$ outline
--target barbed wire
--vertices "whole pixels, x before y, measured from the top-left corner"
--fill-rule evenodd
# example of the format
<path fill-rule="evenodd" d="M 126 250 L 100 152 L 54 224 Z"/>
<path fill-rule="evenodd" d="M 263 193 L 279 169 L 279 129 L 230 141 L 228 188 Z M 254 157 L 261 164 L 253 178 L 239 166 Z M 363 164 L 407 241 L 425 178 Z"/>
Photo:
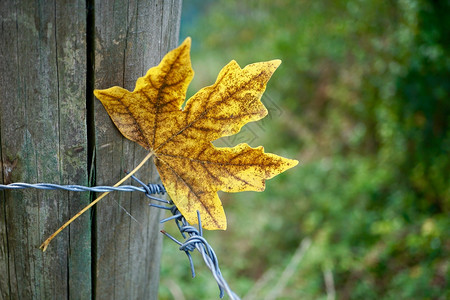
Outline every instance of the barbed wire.
<path fill-rule="evenodd" d="M 9 189 L 15 190 L 20 189 L 24 189 L 31 188 L 43 190 L 61 190 L 77 192 L 89 191 L 92 192 L 107 192 L 118 191 L 129 192 L 136 191 L 153 194 L 161 194 L 165 189 L 162 184 L 151 184 L 145 187 L 140 187 L 129 185 L 122 185 L 117 187 L 107 186 L 99 186 L 89 187 L 78 185 L 62 185 L 46 183 L 28 184 L 30 183 L 21 183 L 20 182 L 6 185 L 0 184 L 0 190 Z"/>
<path fill-rule="evenodd" d="M 45 183 L 30 184 L 28 183 L 14 183 L 6 185 L 0 184 L 0 190 L 36 189 L 43 190 L 62 190 L 76 192 L 110 192 L 114 191 L 127 192 L 143 192 L 147 198 L 166 204 L 164 205 L 149 203 L 150 206 L 170 211 L 172 216 L 161 220 L 160 223 L 164 223 L 171 220 L 174 220 L 182 236 L 185 240 L 181 242 L 165 231 L 161 230 L 163 234 L 179 245 L 179 250 L 185 252 L 189 261 L 192 277 L 195 278 L 195 270 L 193 260 L 191 254 L 196 248 L 200 253 L 207 267 L 211 270 L 212 274 L 218 285 L 220 298 L 223 298 L 225 291 L 232 300 L 236 300 L 240 299 L 231 289 L 221 273 L 217 256 L 212 248 L 203 236 L 200 213 L 197 210 L 198 224 L 198 229 L 187 222 L 172 201 L 165 200 L 152 195 L 166 193 L 165 187 L 161 184 L 146 184 L 133 175 L 130 177 L 142 186 L 122 185 L 117 187 L 109 186 L 99 186 L 89 187 L 78 185 L 64 185 Z"/>

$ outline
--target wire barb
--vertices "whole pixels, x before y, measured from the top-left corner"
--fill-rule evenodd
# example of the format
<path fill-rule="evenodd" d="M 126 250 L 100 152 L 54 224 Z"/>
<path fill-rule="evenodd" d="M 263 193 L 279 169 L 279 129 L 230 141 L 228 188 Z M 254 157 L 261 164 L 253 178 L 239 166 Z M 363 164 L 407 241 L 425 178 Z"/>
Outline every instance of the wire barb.
<path fill-rule="evenodd" d="M 218 259 L 213 249 L 204 237 L 201 225 L 201 217 L 199 212 L 197 210 L 198 224 L 198 229 L 195 227 L 190 225 L 172 202 L 168 202 L 170 206 L 166 206 L 154 204 L 148 204 L 151 206 L 167 210 L 170 210 L 173 216 L 164 219 L 159 222 L 163 223 L 171 220 L 175 220 L 177 226 L 182 236 L 186 241 L 182 242 L 179 241 L 171 235 L 163 230 L 160 232 L 162 233 L 180 246 L 179 250 L 185 252 L 188 258 L 191 270 L 192 277 L 195 278 L 195 272 L 194 265 L 191 253 L 196 249 L 200 252 L 206 265 L 211 271 L 218 285 L 220 298 L 223 298 L 225 291 L 231 299 L 236 300 L 240 299 L 230 288 L 220 271 Z M 134 176 L 131 176 L 131 178 L 137 181 L 142 185 L 145 185 L 140 181 Z M 165 200 L 151 198 L 146 192 L 146 196 L 154 200 L 164 201 Z M 187 238 L 186 234 L 190 236 Z"/>

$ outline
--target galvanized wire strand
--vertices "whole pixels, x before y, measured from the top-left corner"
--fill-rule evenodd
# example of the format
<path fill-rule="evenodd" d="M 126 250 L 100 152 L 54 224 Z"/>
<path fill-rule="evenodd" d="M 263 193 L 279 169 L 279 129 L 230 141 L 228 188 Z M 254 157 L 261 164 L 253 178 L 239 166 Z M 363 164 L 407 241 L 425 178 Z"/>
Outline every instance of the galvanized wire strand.
<path fill-rule="evenodd" d="M 82 192 L 86 191 L 93 192 L 108 192 L 117 191 L 130 192 L 137 191 L 146 193 L 151 194 L 160 194 L 165 192 L 163 185 L 159 184 L 155 184 L 145 185 L 141 187 L 129 185 L 122 185 L 117 187 L 107 186 L 101 186 L 89 187 L 77 185 L 62 185 L 46 183 L 28 184 L 30 183 L 13 183 L 6 185 L 0 184 L 0 190 L 4 190 L 9 189 L 14 190 L 31 188 L 43 190 L 61 190 L 77 192 Z"/>
<path fill-rule="evenodd" d="M 230 288 L 220 271 L 218 259 L 213 249 L 203 236 L 201 224 L 201 217 L 198 212 L 198 218 L 199 228 L 190 225 L 185 219 L 172 202 L 152 196 L 154 194 L 165 194 L 165 187 L 161 184 L 145 184 L 134 176 L 130 176 L 142 186 L 122 185 L 117 187 L 107 186 L 101 186 L 89 187 L 77 185 L 64 185 L 45 183 L 38 183 L 34 184 L 24 183 L 14 183 L 6 185 L 0 184 L 0 190 L 9 190 L 28 189 L 30 188 L 42 190 L 61 190 L 77 192 L 110 192 L 114 191 L 129 192 L 142 192 L 150 199 L 170 205 L 169 206 L 150 203 L 151 206 L 161 209 L 170 210 L 173 216 L 161 220 L 161 224 L 170 220 L 175 220 L 181 234 L 185 241 L 182 243 L 169 234 L 162 230 L 160 231 L 180 246 L 179 250 L 185 252 L 189 260 L 192 276 L 195 277 L 195 271 L 191 253 L 196 249 L 199 251 L 207 267 L 211 270 L 212 274 L 218 285 L 221 299 L 224 295 L 225 291 L 232 300 L 236 300 L 240 299 Z"/>

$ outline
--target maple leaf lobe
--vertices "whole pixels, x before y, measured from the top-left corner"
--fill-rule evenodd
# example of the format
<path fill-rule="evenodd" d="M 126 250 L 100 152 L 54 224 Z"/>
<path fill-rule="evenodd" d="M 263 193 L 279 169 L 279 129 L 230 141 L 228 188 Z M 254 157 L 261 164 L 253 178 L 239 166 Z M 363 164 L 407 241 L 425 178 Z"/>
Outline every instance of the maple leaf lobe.
<path fill-rule="evenodd" d="M 247 65 L 244 69 L 241 69 L 237 63 L 233 60 L 222 69 L 219 74 L 215 83 L 208 87 L 203 88 L 187 101 L 184 111 L 186 114 L 187 123 L 186 130 L 193 131 L 200 131 L 199 138 L 211 141 L 223 136 L 231 135 L 240 131 L 241 127 L 249 122 L 258 120 L 267 115 L 267 110 L 260 100 L 268 81 L 281 62 L 280 60 L 275 60 Z"/>
<path fill-rule="evenodd" d="M 100 100 L 116 126 L 126 138 L 136 142 L 148 150 L 154 149 L 158 145 L 155 145 L 155 137 L 159 135 L 164 136 L 171 133 L 164 133 L 168 127 L 161 127 L 159 123 L 164 122 L 166 115 L 179 110 L 185 99 L 188 86 L 193 77 L 194 73 L 191 67 L 189 52 L 191 43 L 191 39 L 187 38 L 180 46 L 167 54 L 158 66 L 149 69 L 145 76 L 138 78 L 134 91 L 132 92 L 117 86 L 102 90 L 94 90 L 95 96 Z"/>
<path fill-rule="evenodd" d="M 115 124 L 124 135 L 154 153 L 154 161 L 167 192 L 187 221 L 192 224 L 197 223 L 197 211 L 200 212 L 203 227 L 207 229 L 226 229 L 226 217 L 217 191 L 235 192 L 244 191 L 264 191 L 266 180 L 296 165 L 297 161 L 264 152 L 263 147 L 252 148 L 246 144 L 241 144 L 231 148 L 216 148 L 211 142 L 220 137 L 235 134 L 248 122 L 259 120 L 267 114 L 267 110 L 260 100 L 268 81 L 281 62 L 277 60 L 246 65 L 243 69 L 233 60 L 221 70 L 214 84 L 200 90 L 186 102 L 185 108 L 181 111 L 181 106 L 185 99 L 187 87 L 193 76 L 189 55 L 190 39 L 186 39 L 179 47 L 169 52 L 158 66 L 150 69 L 145 76 L 138 79 L 135 90 L 131 92 L 119 87 L 115 87 L 105 90 L 96 90 L 95 94 L 100 100 Z"/>

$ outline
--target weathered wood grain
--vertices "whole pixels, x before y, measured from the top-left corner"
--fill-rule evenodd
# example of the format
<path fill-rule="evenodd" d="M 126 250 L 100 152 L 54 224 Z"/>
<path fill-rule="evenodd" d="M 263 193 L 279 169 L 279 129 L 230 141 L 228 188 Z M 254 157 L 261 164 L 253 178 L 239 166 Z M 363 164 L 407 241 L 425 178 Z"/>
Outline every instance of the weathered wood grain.
<path fill-rule="evenodd" d="M 87 93 L 92 80 L 96 88 L 106 88 L 116 84 L 133 90 L 135 80 L 158 62 L 167 51 L 176 46 L 182 1 L 94 1 L 80 1 L 8 0 L 0 2 L 0 159 L 1 168 L 0 177 L 3 183 L 20 182 L 44 182 L 87 185 L 89 181 L 89 145 L 96 150 L 95 175 L 97 184 L 113 184 L 123 176 L 124 170 L 131 170 L 145 155 L 145 151 L 125 140 L 113 125 L 100 103 Z M 86 213 L 55 238 L 44 254 L 39 249 L 39 245 L 55 230 L 89 202 L 89 194 L 51 191 L 22 190 L 18 191 L 0 191 L 0 299 L 148 299 L 156 299 L 159 276 L 159 261 L 161 246 L 159 227 L 160 212 L 149 208 L 147 199 L 132 193 L 113 193 L 100 203 L 94 212 Z M 149 163 L 138 174 L 143 181 L 156 182 L 158 177 L 154 168 Z M 95 63 L 91 72 L 87 62 Z M 125 209 L 140 223 L 130 218 Z"/>
<path fill-rule="evenodd" d="M 86 156 L 85 85 L 86 80 L 85 1 L 1 1 L 0 8 L 2 26 L 0 47 L 1 142 L 3 182 L 43 182 L 87 184 Z M 2 252 L 0 260 L 0 296 L 6 299 L 43 299 L 66 298 L 70 295 L 81 298 L 91 294 L 90 274 L 92 265 L 84 256 L 90 253 L 90 218 L 85 216 L 58 237 L 45 254 L 38 249 L 40 243 L 90 199 L 86 194 L 71 194 L 63 192 L 41 192 L 28 190 L 2 192 L 0 203 L 2 214 L 1 224 Z M 77 284 L 76 289 L 69 285 L 69 280 Z"/>
<path fill-rule="evenodd" d="M 117 193 L 97 205 L 96 212 L 97 221 L 96 234 L 96 280 L 95 285 L 98 299 L 157 299 L 157 284 L 159 280 L 159 262 L 161 247 L 160 221 L 162 212 L 148 207 L 148 200 L 141 195 Z M 117 1 L 113 4 L 97 1 L 95 8 L 95 88 L 103 89 L 116 85 L 133 90 L 138 77 L 143 76 L 150 67 L 157 65 L 164 54 L 177 45 L 181 5 L 181 1 Z M 127 140 L 116 129 L 100 102 L 95 99 L 96 153 L 97 184 L 113 184 L 123 177 L 125 170 L 131 170 L 146 156 L 146 151 L 138 145 Z M 152 163 L 148 163 L 138 173 L 139 178 L 145 182 L 155 182 L 157 175 Z M 124 209 L 130 213 L 139 223 L 128 216 Z"/>

